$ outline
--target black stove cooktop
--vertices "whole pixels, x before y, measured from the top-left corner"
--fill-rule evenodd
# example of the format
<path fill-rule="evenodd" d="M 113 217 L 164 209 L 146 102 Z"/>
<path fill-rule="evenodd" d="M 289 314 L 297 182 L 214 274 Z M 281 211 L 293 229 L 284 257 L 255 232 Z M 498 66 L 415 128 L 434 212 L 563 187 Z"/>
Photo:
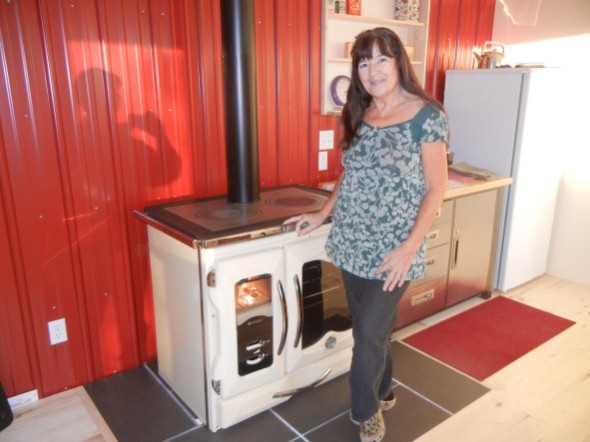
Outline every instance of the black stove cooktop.
<path fill-rule="evenodd" d="M 260 201 L 249 203 L 229 203 L 226 197 L 218 197 L 188 200 L 158 205 L 147 206 L 144 210 L 147 215 L 198 240 L 208 240 L 243 234 L 281 226 L 284 220 L 292 216 L 321 209 L 329 197 L 329 192 L 299 185 L 291 185 L 260 191 Z"/>

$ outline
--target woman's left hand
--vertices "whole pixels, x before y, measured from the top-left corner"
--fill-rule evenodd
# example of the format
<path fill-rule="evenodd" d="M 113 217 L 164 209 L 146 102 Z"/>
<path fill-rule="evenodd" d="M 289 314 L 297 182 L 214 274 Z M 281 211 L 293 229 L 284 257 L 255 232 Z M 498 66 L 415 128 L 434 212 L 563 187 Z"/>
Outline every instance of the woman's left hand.
<path fill-rule="evenodd" d="M 384 291 L 393 291 L 395 288 L 404 284 L 409 269 L 414 258 L 415 253 L 408 250 L 402 245 L 395 248 L 387 254 L 376 271 L 376 276 L 387 272 L 387 276 L 384 283 L 383 288 Z"/>

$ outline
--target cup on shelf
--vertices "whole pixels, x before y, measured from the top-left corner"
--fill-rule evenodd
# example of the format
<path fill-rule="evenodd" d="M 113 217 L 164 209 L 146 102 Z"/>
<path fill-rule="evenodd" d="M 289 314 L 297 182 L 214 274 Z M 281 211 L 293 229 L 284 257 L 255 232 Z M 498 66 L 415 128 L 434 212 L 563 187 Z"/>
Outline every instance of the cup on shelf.
<path fill-rule="evenodd" d="M 354 43 L 355 42 L 345 42 L 344 45 L 344 58 L 351 59 L 352 57 L 351 53 Z"/>

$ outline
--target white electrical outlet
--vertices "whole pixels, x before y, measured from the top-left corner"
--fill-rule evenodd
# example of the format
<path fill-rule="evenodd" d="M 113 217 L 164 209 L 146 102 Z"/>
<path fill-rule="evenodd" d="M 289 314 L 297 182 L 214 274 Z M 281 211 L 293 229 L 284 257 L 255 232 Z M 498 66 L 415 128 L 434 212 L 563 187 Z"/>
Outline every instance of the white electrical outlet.
<path fill-rule="evenodd" d="M 68 340 L 65 318 L 61 318 L 53 321 L 48 322 L 50 342 L 51 345 L 55 345 L 64 342 Z"/>
<path fill-rule="evenodd" d="M 319 150 L 329 150 L 334 148 L 334 131 L 332 130 L 325 130 L 319 132 Z"/>

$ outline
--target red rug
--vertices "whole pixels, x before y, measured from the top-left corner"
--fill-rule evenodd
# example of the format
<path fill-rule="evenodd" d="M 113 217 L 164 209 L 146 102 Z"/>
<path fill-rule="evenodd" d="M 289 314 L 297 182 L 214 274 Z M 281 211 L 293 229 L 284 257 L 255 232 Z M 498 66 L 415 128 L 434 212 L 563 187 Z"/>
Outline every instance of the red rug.
<path fill-rule="evenodd" d="M 443 362 L 479 380 L 486 378 L 574 324 L 574 322 L 501 296 L 499 296 L 406 338 L 405 342 Z"/>

